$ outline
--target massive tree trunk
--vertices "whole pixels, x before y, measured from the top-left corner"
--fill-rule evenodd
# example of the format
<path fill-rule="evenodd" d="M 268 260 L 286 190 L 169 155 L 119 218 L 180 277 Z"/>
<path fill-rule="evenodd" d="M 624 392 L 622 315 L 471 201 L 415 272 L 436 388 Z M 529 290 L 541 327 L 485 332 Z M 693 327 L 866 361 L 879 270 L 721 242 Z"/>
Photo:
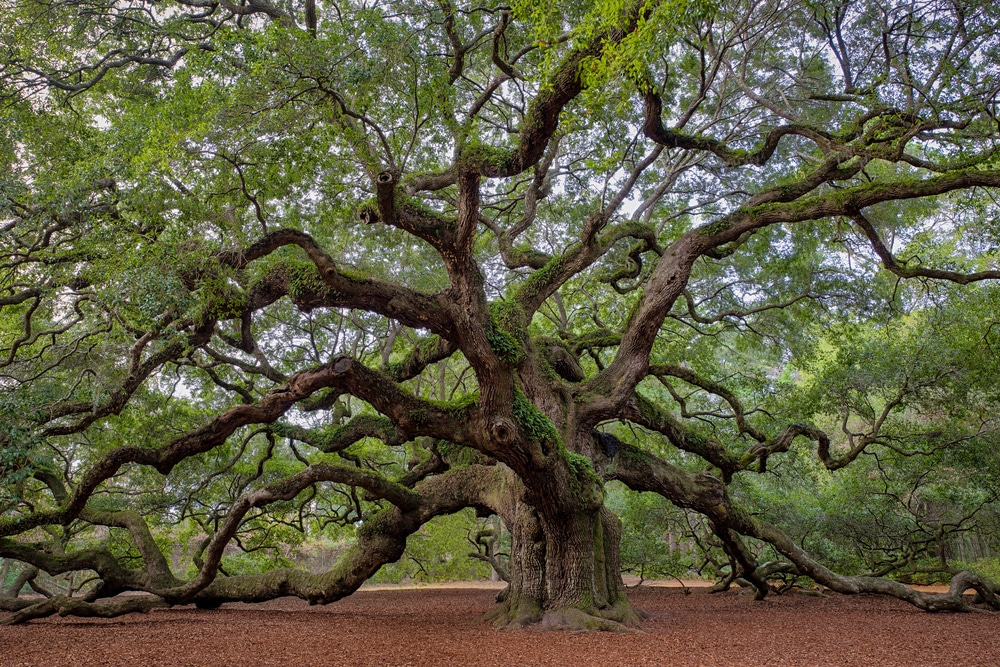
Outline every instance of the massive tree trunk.
<path fill-rule="evenodd" d="M 568 516 L 541 517 L 546 540 L 545 574 L 547 599 L 541 625 L 554 628 L 615 630 L 637 625 L 639 619 L 627 600 L 620 575 L 618 550 L 621 534 L 620 521 L 610 512 L 602 508 L 595 512 L 580 511 Z"/>
<path fill-rule="evenodd" d="M 520 481 L 511 476 L 510 493 L 499 512 L 511 534 L 510 585 L 499 597 L 500 605 L 486 616 L 498 626 L 521 626 L 540 622 L 542 627 L 557 629 L 624 630 L 637 625 L 640 617 L 632 608 L 625 594 L 620 572 L 619 554 L 621 527 L 619 519 L 604 507 L 601 484 L 589 467 L 566 466 L 570 475 L 549 474 L 547 483 L 528 492 Z M 551 467 L 560 468 L 560 461 L 554 461 Z"/>

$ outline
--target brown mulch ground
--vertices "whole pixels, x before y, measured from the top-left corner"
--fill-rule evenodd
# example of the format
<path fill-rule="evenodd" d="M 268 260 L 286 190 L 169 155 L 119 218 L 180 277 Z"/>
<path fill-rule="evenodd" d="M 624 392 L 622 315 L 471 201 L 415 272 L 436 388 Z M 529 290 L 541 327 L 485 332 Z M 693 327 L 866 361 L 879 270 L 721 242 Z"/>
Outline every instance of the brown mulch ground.
<path fill-rule="evenodd" d="M 258 605 L 229 605 L 210 611 L 182 608 L 112 619 L 47 619 L 16 627 L 0 627 L 0 666 L 159 665 L 177 667 L 380 665 L 714 665 L 854 665 L 865 666 L 898 665 L 1000 665 L 1000 614 L 931 615 L 889 598 L 831 596 L 827 598 L 788 594 L 758 602 L 738 591 L 712 595 L 701 589 L 686 597 L 679 588 L 645 588 L 629 591 L 633 604 L 650 614 L 642 633 L 629 635 L 560 633 L 531 630 L 498 630 L 477 620 L 492 607 L 495 591 L 481 588 L 429 588 L 414 590 L 363 590 L 342 601 L 323 607 L 311 607 L 296 599 L 285 599 Z"/>

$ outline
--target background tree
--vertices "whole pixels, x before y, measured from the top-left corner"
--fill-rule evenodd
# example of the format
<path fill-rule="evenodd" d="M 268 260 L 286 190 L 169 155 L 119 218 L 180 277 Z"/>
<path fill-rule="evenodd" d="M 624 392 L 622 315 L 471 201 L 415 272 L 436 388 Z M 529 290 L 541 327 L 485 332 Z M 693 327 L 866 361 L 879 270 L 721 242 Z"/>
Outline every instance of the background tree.
<path fill-rule="evenodd" d="M 703 517 L 730 573 L 767 595 L 769 572 L 793 572 L 841 592 L 890 594 L 929 610 L 972 608 L 961 593 L 973 587 L 981 602 L 1000 607 L 993 583 L 959 570 L 947 595 L 920 594 L 884 576 L 932 553 L 951 568 L 940 544 L 995 510 L 995 401 L 996 205 L 998 10 L 987 2 L 652 2 L 470 4 L 428 3 L 9 1 L 3 24 L 2 348 L 4 487 L 0 556 L 52 573 L 84 573 L 89 584 L 36 602 L 5 591 L 10 623 L 54 613 L 108 615 L 191 602 L 204 606 L 296 595 L 318 604 L 338 600 L 403 553 L 407 538 L 433 517 L 468 509 L 499 516 L 510 534 L 509 584 L 493 617 L 496 623 L 615 629 L 638 622 L 620 585 L 620 520 L 604 506 L 604 483 L 615 480 Z M 857 469 L 855 501 L 888 522 L 863 549 L 873 577 L 837 574 L 805 548 L 821 526 L 770 502 L 802 480 L 844 479 Z M 290 566 L 288 544 L 323 535 L 350 542 L 336 564 L 318 574 Z M 756 477 L 778 474 L 789 483 L 769 494 Z M 861 486 L 881 483 L 871 503 Z M 165 536 L 187 534 L 186 550 Z M 911 518 L 890 528 L 901 507 Z M 106 601 L 124 590 L 145 594 Z"/>

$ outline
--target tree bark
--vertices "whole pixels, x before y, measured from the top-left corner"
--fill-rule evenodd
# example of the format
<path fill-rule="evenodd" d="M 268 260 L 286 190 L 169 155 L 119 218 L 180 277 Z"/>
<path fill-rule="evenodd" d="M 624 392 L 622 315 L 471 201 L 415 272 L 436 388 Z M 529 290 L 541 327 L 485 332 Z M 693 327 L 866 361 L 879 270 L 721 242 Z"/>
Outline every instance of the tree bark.
<path fill-rule="evenodd" d="M 533 483 L 530 494 L 512 474 L 509 485 L 512 491 L 498 511 L 511 534 L 510 586 L 499 596 L 500 606 L 485 617 L 499 627 L 522 626 L 537 623 L 549 629 L 626 631 L 638 625 L 641 615 L 630 606 L 621 577 L 619 552 L 622 525 L 617 517 L 603 506 L 603 494 L 599 485 L 591 490 L 582 488 L 582 484 L 596 482 L 596 478 L 585 473 L 574 478 L 572 468 L 569 479 L 554 473 L 546 476 L 547 481 L 542 489 Z"/>

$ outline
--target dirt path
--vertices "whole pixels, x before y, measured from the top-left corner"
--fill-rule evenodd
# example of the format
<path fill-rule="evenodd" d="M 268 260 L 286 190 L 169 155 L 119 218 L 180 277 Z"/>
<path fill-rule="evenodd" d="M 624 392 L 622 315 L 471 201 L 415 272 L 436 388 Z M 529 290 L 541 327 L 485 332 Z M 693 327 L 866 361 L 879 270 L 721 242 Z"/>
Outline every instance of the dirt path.
<path fill-rule="evenodd" d="M 383 665 L 595 665 L 606 666 L 629 665 L 806 665 L 911 666 L 1000 665 L 1000 614 L 930 615 L 891 599 L 835 596 L 820 598 L 789 594 L 758 602 L 736 591 L 712 596 L 702 589 L 685 596 L 679 588 L 652 587 L 629 591 L 634 604 L 652 615 L 638 635 L 545 633 L 532 630 L 499 631 L 476 620 L 492 606 L 495 591 L 485 588 L 393 590 L 363 590 L 343 601 L 324 607 L 311 607 L 298 600 L 286 599 L 260 605 L 230 605 L 208 612 L 185 607 L 110 620 L 51 619 L 18 627 L 0 627 L 0 666 L 45 666 L 148 665 L 180 667 Z"/>

